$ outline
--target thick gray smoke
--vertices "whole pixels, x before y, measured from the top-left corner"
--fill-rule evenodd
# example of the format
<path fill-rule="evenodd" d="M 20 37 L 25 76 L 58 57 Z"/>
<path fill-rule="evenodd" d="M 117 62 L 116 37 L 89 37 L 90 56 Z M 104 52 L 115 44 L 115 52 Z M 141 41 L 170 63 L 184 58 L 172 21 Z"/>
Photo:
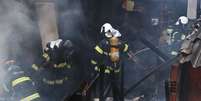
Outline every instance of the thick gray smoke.
<path fill-rule="evenodd" d="M 30 13 L 29 9 L 21 2 L 14 0 L 1 0 L 0 3 L 0 61 L 7 59 L 19 59 L 22 54 L 25 54 L 29 51 L 24 48 L 30 46 L 30 42 L 26 42 L 24 41 L 30 40 L 32 36 L 34 36 L 33 31 L 34 33 L 35 28 L 33 25 L 33 21 L 31 20 L 29 15 Z M 3 66 L 0 66 L 0 81 L 2 82 L 7 79 L 5 79 L 4 75 L 6 71 L 4 71 Z M 28 59 L 24 59 L 25 62 Z"/>
<path fill-rule="evenodd" d="M 33 25 L 33 21 L 30 19 L 29 14 L 30 13 L 28 9 L 23 3 L 13 0 L 1 0 L 0 5 L 0 36 L 1 34 L 0 41 L 0 56 L 3 57 L 10 57 L 11 54 L 14 57 L 12 58 L 16 58 L 23 52 L 23 48 L 21 48 L 25 46 L 29 43 L 25 43 L 25 40 L 29 40 L 27 39 L 34 35 L 33 34 L 34 29 L 35 29 Z"/>

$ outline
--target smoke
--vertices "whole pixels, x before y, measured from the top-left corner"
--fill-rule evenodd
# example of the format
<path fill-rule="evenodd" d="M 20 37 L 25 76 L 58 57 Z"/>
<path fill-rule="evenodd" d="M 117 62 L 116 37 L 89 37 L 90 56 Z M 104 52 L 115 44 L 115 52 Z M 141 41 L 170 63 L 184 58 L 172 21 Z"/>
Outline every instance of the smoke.
<path fill-rule="evenodd" d="M 159 37 L 161 33 L 165 28 L 166 27 L 162 28 L 160 27 L 171 25 L 175 23 L 177 19 L 178 16 L 185 15 L 186 13 L 186 9 L 185 0 L 151 0 L 150 3 L 144 3 L 146 4 L 145 9 L 145 15 L 151 15 L 147 17 L 147 21 L 151 21 L 151 19 L 155 18 L 159 18 L 159 22 L 158 26 L 149 26 L 147 26 L 151 28 L 147 28 L 143 29 L 150 35 L 143 35 L 143 37 L 147 39 L 151 42 L 156 42 L 154 46 L 158 46 L 159 41 Z M 129 94 L 128 95 L 127 97 L 131 98 L 135 96 L 145 95 L 145 101 L 165 101 L 165 80 L 168 80 L 168 78 L 171 66 L 169 65 L 164 67 L 153 75 L 148 78 Z M 157 65 L 161 64 L 156 54 L 151 51 L 143 51 L 145 52 L 141 52 L 141 56 L 140 54 L 135 57 L 139 58 L 140 62 L 132 64 L 131 63 L 126 65 L 125 68 L 125 86 L 128 90 L 133 84 L 135 84 L 151 71 L 155 68 L 157 67 Z M 176 49 L 177 48 L 172 45 L 172 46 L 167 46 L 163 47 L 160 42 L 160 44 L 159 49 L 168 56 L 171 57 L 169 51 L 168 53 L 168 48 L 171 47 L 172 49 Z M 133 48 L 133 51 L 138 50 L 142 50 L 139 48 L 144 46 L 135 42 L 134 42 L 133 46 L 130 47 Z M 173 29 L 179 30 L 181 29 L 175 28 Z M 146 64 L 142 65 L 144 61 L 145 63 Z M 177 45 L 179 48 L 178 44 L 174 44 Z M 146 26 L 146 23 L 142 23 L 145 24 Z"/>
<path fill-rule="evenodd" d="M 30 55 L 34 54 L 34 50 L 30 51 L 32 49 L 33 43 L 35 44 L 34 38 L 37 36 L 37 30 L 35 25 L 36 23 L 37 22 L 32 20 L 30 15 L 33 13 L 25 3 L 15 0 L 1 0 L 0 3 L 0 55 L 0 59 L 14 59 L 23 63 L 27 64 L 27 62 L 32 63 L 33 63 L 32 58 Z M 56 2 L 58 10 L 59 30 L 60 35 L 62 39 L 69 39 L 69 37 L 78 37 L 81 33 L 81 27 L 80 27 L 84 18 L 81 5 L 81 1 L 79 0 L 57 0 Z M 57 89 L 54 90 L 59 92 L 57 93 L 59 94 L 55 94 L 55 96 L 59 96 L 63 95 L 60 93 L 67 94 Z M 74 83 L 74 81 L 70 81 L 71 82 L 65 85 L 68 86 L 72 86 L 72 82 Z M 4 73 L 3 69 L 0 69 L 0 74 Z M 68 93 L 72 93 L 72 89 L 68 91 L 66 92 Z M 50 101 L 49 96 L 47 96 L 47 100 Z M 3 79 L 3 75 L 0 75 Z M 69 87 L 65 87 L 69 89 L 71 89 Z M 75 75 L 74 71 L 73 72 Z"/>
<path fill-rule="evenodd" d="M 24 55 L 27 54 L 31 54 L 33 53 L 29 52 L 31 45 L 33 41 L 31 41 L 36 34 L 36 30 L 35 23 L 36 22 L 31 19 L 30 14 L 32 13 L 26 5 L 22 2 L 21 2 L 14 0 L 0 0 L 0 59 L 5 59 L 9 58 L 16 59 L 20 58 L 23 62 L 27 61 L 31 62 L 30 57 L 24 59 L 21 57 L 28 57 Z M 85 22 L 85 18 L 83 13 L 81 0 L 56 0 L 57 5 L 58 9 L 59 28 L 59 32 L 62 39 L 67 39 L 71 38 L 73 40 L 77 40 L 77 37 L 81 37 L 82 32 L 82 28 Z M 126 88 L 130 87 L 144 76 L 148 70 L 150 70 L 153 68 L 145 68 L 144 70 L 144 67 L 138 64 L 134 64 L 131 62 L 131 63 L 125 66 L 126 70 L 125 77 L 128 78 L 126 82 Z M 159 76 L 157 75 L 149 79 L 140 87 L 136 90 L 134 90 L 140 92 L 138 93 L 134 92 L 131 96 L 136 95 L 134 96 L 138 96 L 142 95 L 147 92 L 148 93 L 152 93 L 157 91 L 151 89 L 155 89 L 156 85 L 150 87 L 150 84 L 158 84 L 161 80 L 156 82 L 154 77 Z M 145 62 L 149 63 L 147 67 L 149 67 L 154 64 L 156 64 L 155 54 L 149 53 L 145 54 L 144 55 L 142 61 L 148 60 Z M 151 13 L 150 15 L 154 17 L 159 17 L 160 16 L 158 12 L 162 10 L 159 9 L 161 9 L 159 3 L 151 6 L 152 10 L 153 11 L 147 10 Z M 4 78 L 3 74 L 4 72 L 2 68 L 0 68 L 0 78 Z M 143 45 L 138 45 L 135 43 L 136 47 L 140 47 Z M 166 78 L 166 76 L 163 76 L 162 79 Z M 150 39 L 151 35 L 147 37 Z M 161 1 L 159 0 L 152 0 L 155 1 Z M 149 62 L 146 62 L 150 60 L 153 60 Z M 169 71 L 165 71 L 166 73 Z M 154 94 L 150 94 L 148 95 L 152 95 Z M 152 57 L 154 58 L 149 58 Z M 78 73 L 73 73 L 76 74 Z"/>
<path fill-rule="evenodd" d="M 24 41 L 26 41 L 32 36 L 33 36 L 34 29 L 33 22 L 30 18 L 29 15 L 30 13 L 27 7 L 21 2 L 20 2 L 13 0 L 2 0 L 0 4 L 0 33 L 1 37 L 0 44 L 0 56 L 3 57 L 10 57 L 12 54 L 12 58 L 16 58 L 21 55 L 24 51 L 23 47 L 25 47 L 29 45 L 31 43 L 27 42 Z"/>
<path fill-rule="evenodd" d="M 58 21 L 59 37 L 62 39 L 66 40 L 71 40 L 75 46 L 76 48 L 78 43 L 79 45 L 80 43 L 80 38 L 82 34 L 82 26 L 84 19 L 84 15 L 82 9 L 82 5 L 81 0 L 58 0 L 54 3 L 56 3 L 58 17 Z M 66 70 L 62 71 L 69 75 L 69 80 L 63 85 L 57 86 L 59 87 L 50 88 L 46 88 L 46 92 L 49 93 L 45 95 L 45 101 L 47 100 L 48 101 L 52 100 L 56 101 L 60 101 L 61 97 L 68 96 L 75 92 L 79 87 L 81 85 L 79 85 L 81 80 L 80 80 L 83 75 L 79 72 L 81 71 L 83 67 L 79 66 L 79 67 L 76 65 L 81 65 L 79 64 L 74 64 L 77 66 L 75 68 L 73 64 L 73 67 L 69 70 L 68 71 L 70 72 L 66 72 Z M 58 75 L 57 73 L 53 72 L 54 73 L 50 72 L 46 74 L 49 75 Z M 51 93 L 51 94 L 47 91 L 52 91 L 53 89 L 55 93 Z M 62 75 L 62 74 L 63 73 L 59 74 Z M 78 61 L 73 61 L 76 62 Z M 76 60 L 78 60 L 77 58 Z M 80 76 L 81 74 L 82 76 Z"/>
<path fill-rule="evenodd" d="M 168 22 L 167 24 L 168 24 L 174 20 L 174 16 L 177 16 L 173 13 L 168 13 L 169 11 L 173 12 L 171 11 L 178 12 L 172 7 L 175 7 L 174 3 L 176 3 L 172 0 L 152 0 L 148 2 L 150 3 L 142 3 L 146 6 L 142 6 L 144 7 L 144 16 L 142 24 L 146 25 L 144 29 L 145 33 L 146 34 L 141 33 L 139 34 L 143 34 L 143 37 L 150 41 L 150 42 L 156 46 L 158 46 L 159 41 L 160 31 L 162 30 L 160 24 L 166 24 L 166 23 L 163 22 Z M 137 87 L 130 92 L 127 97 L 130 98 L 134 98 L 132 97 L 144 95 L 145 96 L 145 100 L 143 101 L 165 101 L 165 89 L 164 84 L 165 80 L 168 80 L 169 70 L 170 66 L 167 66 L 157 72 L 156 73 L 145 80 Z M 147 50 L 149 51 L 140 52 L 142 53 L 138 55 L 134 58 L 138 58 L 139 61 L 132 63 L 127 63 L 125 66 L 125 88 L 128 89 L 135 84 L 145 76 L 151 71 L 157 67 L 157 65 L 161 64 L 156 53 L 155 53 L 151 50 Z M 134 42 L 133 46 L 129 46 L 133 49 L 133 53 L 144 48 L 148 47 L 142 44 L 142 43 L 138 41 L 139 42 Z M 151 23 L 146 23 L 152 21 L 150 20 L 154 18 L 158 18 L 160 22 L 157 26 L 152 26 Z M 169 56 L 167 51 L 162 52 Z M 163 47 L 159 46 L 159 49 L 163 49 Z M 130 26 L 134 26 L 133 28 L 135 28 L 135 26 L 134 25 L 130 25 Z M 163 5 L 167 5 L 167 9 L 165 6 Z M 128 21 L 132 21 L 133 20 L 128 20 Z M 167 3 L 163 2 L 166 1 Z M 166 10 L 166 12 L 163 11 Z M 131 19 L 133 18 L 134 20 L 133 16 Z M 139 18 L 135 18 L 136 19 L 138 19 Z M 137 1 L 136 4 L 138 3 Z"/>
<path fill-rule="evenodd" d="M 20 59 L 25 62 L 32 60 L 23 58 L 22 60 L 22 57 L 28 54 L 29 54 L 29 48 L 30 48 L 32 43 L 30 40 L 34 38 L 35 35 L 34 34 L 35 30 L 34 21 L 32 21 L 30 16 L 28 16 L 32 13 L 30 12 L 28 7 L 22 2 L 21 2 L 14 0 L 1 0 L 0 3 L 0 61 L 2 61 L 8 59 L 13 59 L 19 61 L 21 61 L 17 59 Z M 5 80 L 5 76 L 4 78 L 6 71 L 4 70 L 2 65 L 0 63 L 0 81 L 2 82 L 6 81 Z M 7 78 L 9 78 L 10 77 L 6 77 Z M 2 85 L 2 84 L 0 85 L 1 87 Z"/>

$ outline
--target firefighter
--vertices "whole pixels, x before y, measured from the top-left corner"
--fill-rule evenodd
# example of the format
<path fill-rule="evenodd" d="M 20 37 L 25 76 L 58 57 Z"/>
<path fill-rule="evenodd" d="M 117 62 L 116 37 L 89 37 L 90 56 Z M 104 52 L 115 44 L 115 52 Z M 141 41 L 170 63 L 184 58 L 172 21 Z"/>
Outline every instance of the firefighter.
<path fill-rule="evenodd" d="M 2 83 L 4 90 L 4 94 L 6 97 L 7 98 L 3 101 L 41 101 L 41 97 L 36 86 L 34 81 L 32 79 L 26 72 L 23 68 L 17 65 L 16 64 L 14 60 L 7 60 L 3 62 L 2 61 L 1 66 L 4 68 L 1 68 L 1 72 L 3 72 L 5 73 L 3 83 Z M 6 76 L 6 80 L 5 78 Z"/>
<path fill-rule="evenodd" d="M 188 25 L 187 27 L 188 23 L 188 18 L 184 16 L 181 16 L 181 18 L 180 16 L 174 26 L 168 26 L 162 33 L 162 37 L 160 39 L 160 43 L 164 43 L 167 44 L 168 48 L 168 49 L 164 50 L 166 51 L 168 50 L 168 54 L 171 56 L 175 56 L 178 55 L 179 48 L 181 45 L 181 44 L 186 37 L 187 35 Z"/>
<path fill-rule="evenodd" d="M 120 89 L 122 86 L 122 81 L 121 83 L 118 81 L 121 81 L 119 76 L 121 71 L 123 72 L 122 69 L 123 58 L 124 54 L 128 51 L 128 44 L 126 44 L 122 41 L 121 40 L 121 33 L 117 30 L 112 27 L 109 23 L 105 23 L 101 28 L 101 32 L 106 38 L 104 39 L 94 47 L 94 58 L 91 59 L 91 63 L 98 75 L 99 73 L 100 75 L 100 85 L 99 83 L 100 89 L 100 101 L 104 101 L 105 97 L 103 95 L 104 89 L 106 89 L 108 85 L 111 85 L 114 98 L 114 101 L 120 101 L 120 98 L 122 101 L 122 90 L 124 89 Z"/>
<path fill-rule="evenodd" d="M 68 95 L 69 96 L 73 94 L 78 88 L 79 84 L 80 84 L 81 78 L 79 75 L 82 74 L 78 71 L 82 71 L 77 67 L 80 67 L 79 58 L 79 56 L 77 54 L 77 50 L 73 44 L 70 40 L 63 41 L 64 40 L 60 39 L 53 41 L 49 42 L 44 50 L 42 57 L 42 58 L 39 62 L 32 65 L 32 68 L 36 71 L 37 75 L 40 75 L 39 80 L 40 78 L 41 84 L 39 84 L 41 87 L 41 96 L 45 97 L 46 98 L 45 101 L 59 101 L 63 99 L 64 97 Z"/>

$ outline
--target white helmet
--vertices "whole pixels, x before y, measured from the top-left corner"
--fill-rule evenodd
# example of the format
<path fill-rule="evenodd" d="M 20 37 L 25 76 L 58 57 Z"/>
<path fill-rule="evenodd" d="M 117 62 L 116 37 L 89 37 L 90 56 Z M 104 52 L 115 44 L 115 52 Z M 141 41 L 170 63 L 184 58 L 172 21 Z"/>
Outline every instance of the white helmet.
<path fill-rule="evenodd" d="M 55 46 L 58 47 L 59 47 L 60 43 L 64 40 L 60 39 L 56 39 L 58 40 L 51 41 L 50 44 L 50 48 L 52 48 L 52 50 Z"/>
<path fill-rule="evenodd" d="M 111 32 L 113 28 L 111 25 L 112 24 L 106 23 L 101 27 L 101 33 L 104 33 Z"/>
<path fill-rule="evenodd" d="M 175 25 L 181 25 L 179 24 L 186 25 L 188 22 L 188 18 L 186 16 L 183 16 L 179 17 L 179 18 L 176 23 Z"/>
<path fill-rule="evenodd" d="M 116 37 L 121 37 L 121 36 L 120 32 L 112 27 L 111 24 L 107 23 L 105 23 L 101 28 L 101 33 L 105 33 L 105 36 L 108 38 L 115 36 Z"/>

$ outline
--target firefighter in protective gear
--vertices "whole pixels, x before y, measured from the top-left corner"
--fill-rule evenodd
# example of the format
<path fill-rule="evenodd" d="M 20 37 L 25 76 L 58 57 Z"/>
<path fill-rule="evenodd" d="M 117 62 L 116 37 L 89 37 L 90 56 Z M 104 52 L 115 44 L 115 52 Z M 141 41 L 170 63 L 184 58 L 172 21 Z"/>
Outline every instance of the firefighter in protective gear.
<path fill-rule="evenodd" d="M 183 16 L 179 17 L 175 24 L 173 25 L 175 26 L 168 26 L 162 33 L 162 37 L 160 38 L 161 44 L 163 40 L 164 41 L 168 49 L 163 48 L 162 50 L 165 49 L 164 51 L 168 51 L 167 50 L 169 51 L 167 52 L 170 56 L 174 56 L 178 55 L 178 52 L 180 48 L 182 42 L 185 40 L 186 36 L 188 36 L 188 33 L 187 33 L 189 29 L 188 30 L 188 25 L 189 21 L 187 17 Z"/>
<path fill-rule="evenodd" d="M 9 98 L 3 101 L 40 101 L 42 100 L 34 81 L 32 79 L 20 66 L 16 65 L 15 61 L 13 60 L 7 60 L 2 64 L 1 62 L 1 66 L 4 67 L 0 70 L 4 70 L 6 79 L 3 80 L 5 80 L 3 84 L 4 89 L 5 93 L 8 97 Z"/>
<path fill-rule="evenodd" d="M 190 29 L 188 28 L 191 28 L 187 25 L 189 25 L 189 20 L 186 16 L 183 16 L 179 17 L 176 23 L 175 22 L 176 28 L 179 30 L 177 31 L 181 33 L 181 40 L 183 40 L 187 37 L 185 36 L 188 36 L 188 33 L 187 33 Z"/>
<path fill-rule="evenodd" d="M 188 21 L 187 20 L 183 21 L 180 17 L 178 20 L 179 21 L 177 21 L 175 26 L 168 26 L 162 33 L 162 37 L 160 38 L 161 44 L 163 40 L 165 44 L 165 47 L 166 45 L 168 49 L 163 50 L 165 51 L 169 50 L 168 51 L 167 53 L 171 56 L 175 56 L 178 55 L 179 48 L 181 45 L 181 44 L 186 37 L 187 35 L 187 31 L 182 29 L 185 29 L 183 28 L 185 24 L 187 24 Z"/>
<path fill-rule="evenodd" d="M 52 101 L 59 101 L 63 99 L 63 97 L 69 95 L 69 96 L 75 92 L 76 88 L 78 89 L 79 84 L 81 80 L 78 79 L 82 79 L 79 76 L 80 73 L 77 71 L 79 71 L 77 67 L 79 67 L 80 63 L 78 63 L 79 59 L 75 48 L 73 44 L 70 40 L 63 41 L 62 39 L 59 39 L 54 41 L 49 42 L 44 50 L 42 57 L 42 59 L 38 64 L 34 64 L 33 63 L 32 68 L 37 71 L 38 75 L 41 75 L 42 86 L 41 89 L 41 96 L 47 97 L 48 99 L 48 101 L 50 101 L 50 96 Z M 51 92 L 54 91 L 55 93 Z"/>
<path fill-rule="evenodd" d="M 101 33 L 105 35 L 106 38 L 104 39 L 98 44 L 94 47 L 94 57 L 95 58 L 91 59 L 91 63 L 98 74 L 100 74 L 100 99 L 103 100 L 104 100 L 104 96 L 101 94 L 105 88 L 108 88 L 105 86 L 109 85 L 108 82 L 111 83 L 112 87 L 113 94 L 114 98 L 115 101 L 120 101 L 122 95 L 120 89 L 119 75 L 122 68 L 122 62 L 124 54 L 128 51 L 128 45 L 124 43 L 124 42 L 120 40 L 121 36 L 121 33 L 117 30 L 112 27 L 109 23 L 105 23 L 101 28 Z"/>

